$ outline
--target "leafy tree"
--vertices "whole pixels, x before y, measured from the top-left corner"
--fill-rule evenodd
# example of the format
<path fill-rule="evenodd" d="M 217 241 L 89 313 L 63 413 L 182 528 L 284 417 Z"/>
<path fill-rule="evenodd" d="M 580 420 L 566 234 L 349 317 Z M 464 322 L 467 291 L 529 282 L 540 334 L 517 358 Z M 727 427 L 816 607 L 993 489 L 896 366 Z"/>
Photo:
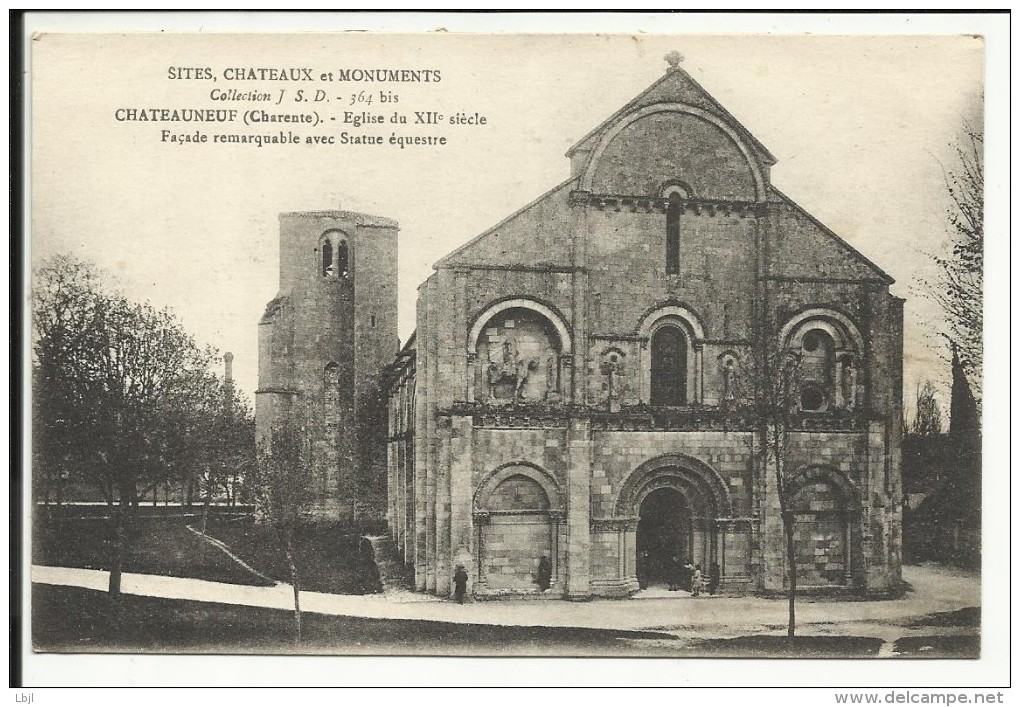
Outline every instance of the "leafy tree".
<path fill-rule="evenodd" d="M 924 436 L 938 435 L 942 433 L 942 416 L 940 407 L 935 395 L 935 389 L 932 381 L 926 380 L 923 386 L 918 383 L 915 399 L 915 415 L 910 430 L 912 434 Z"/>
<path fill-rule="evenodd" d="M 283 549 L 290 574 L 294 603 L 295 644 L 300 644 L 302 632 L 302 617 L 300 605 L 300 578 L 295 549 L 295 537 L 312 496 L 312 474 L 296 423 L 292 420 L 286 420 L 275 425 L 270 432 L 269 444 L 260 444 L 254 469 L 252 490 L 255 498 L 257 522 L 275 533 Z"/>
<path fill-rule="evenodd" d="M 33 283 L 35 459 L 43 469 L 62 468 L 97 488 L 110 506 L 112 549 L 109 594 L 116 605 L 119 601 L 122 569 L 139 495 L 165 481 L 173 467 L 185 458 L 195 439 L 187 430 L 212 394 L 210 370 L 215 358 L 211 349 L 201 350 L 170 310 L 131 302 L 104 280 L 104 276 L 91 264 L 69 256 L 46 261 L 34 272 Z"/>

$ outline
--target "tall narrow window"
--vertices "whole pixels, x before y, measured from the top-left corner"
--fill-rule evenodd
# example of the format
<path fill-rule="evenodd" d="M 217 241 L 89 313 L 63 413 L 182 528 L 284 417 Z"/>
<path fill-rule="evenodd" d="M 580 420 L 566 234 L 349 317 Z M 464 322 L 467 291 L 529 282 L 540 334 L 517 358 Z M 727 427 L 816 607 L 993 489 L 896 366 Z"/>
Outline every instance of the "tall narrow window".
<path fill-rule="evenodd" d="M 337 272 L 340 277 L 345 277 L 349 275 L 349 251 L 347 243 L 345 240 L 340 240 L 337 246 L 337 261 L 336 266 Z"/>
<path fill-rule="evenodd" d="M 687 342 L 683 333 L 677 326 L 663 326 L 654 333 L 651 342 L 651 401 L 652 405 L 669 406 L 686 404 Z"/>
<path fill-rule="evenodd" d="M 666 274 L 678 274 L 680 256 L 679 252 L 680 226 L 680 194 L 674 190 L 669 196 L 666 223 Z"/>
<path fill-rule="evenodd" d="M 322 244 L 321 252 L 322 258 L 322 276 L 329 276 L 333 274 L 333 250 L 329 239 L 323 239 Z"/>

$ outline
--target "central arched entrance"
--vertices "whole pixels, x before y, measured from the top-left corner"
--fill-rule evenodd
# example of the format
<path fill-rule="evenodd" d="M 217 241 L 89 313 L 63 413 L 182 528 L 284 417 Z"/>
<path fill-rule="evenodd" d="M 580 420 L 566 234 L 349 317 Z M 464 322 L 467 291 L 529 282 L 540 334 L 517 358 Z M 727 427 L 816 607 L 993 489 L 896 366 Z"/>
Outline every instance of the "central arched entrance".
<path fill-rule="evenodd" d="M 691 514 L 683 495 L 676 489 L 665 487 L 654 490 L 645 497 L 640 505 L 637 533 L 638 579 L 642 587 L 665 585 L 675 581 L 679 566 L 691 557 Z"/>
<path fill-rule="evenodd" d="M 667 584 L 671 568 L 680 576 L 672 559 L 701 566 L 703 575 L 707 575 L 713 563 L 722 563 L 719 520 L 732 517 L 732 505 L 727 487 L 717 472 L 705 462 L 681 453 L 669 453 L 647 460 L 632 471 L 623 483 L 614 505 L 616 517 L 637 519 L 636 530 L 624 549 L 628 580 L 637 588 L 643 583 L 649 586 Z"/>

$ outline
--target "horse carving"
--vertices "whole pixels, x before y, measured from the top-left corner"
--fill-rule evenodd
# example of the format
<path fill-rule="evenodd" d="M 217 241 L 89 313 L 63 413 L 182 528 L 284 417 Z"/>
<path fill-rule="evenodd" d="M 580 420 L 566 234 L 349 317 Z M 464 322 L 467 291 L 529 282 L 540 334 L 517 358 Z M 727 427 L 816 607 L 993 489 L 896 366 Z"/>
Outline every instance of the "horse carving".
<path fill-rule="evenodd" d="M 529 378 L 531 372 L 537 370 L 539 366 L 538 358 L 524 358 L 520 356 L 516 343 L 513 339 L 506 339 L 503 343 L 502 362 L 491 361 L 488 366 L 488 379 L 490 399 L 495 400 L 496 387 L 503 383 L 510 383 L 513 387 L 512 400 L 521 400 L 523 387 Z"/>

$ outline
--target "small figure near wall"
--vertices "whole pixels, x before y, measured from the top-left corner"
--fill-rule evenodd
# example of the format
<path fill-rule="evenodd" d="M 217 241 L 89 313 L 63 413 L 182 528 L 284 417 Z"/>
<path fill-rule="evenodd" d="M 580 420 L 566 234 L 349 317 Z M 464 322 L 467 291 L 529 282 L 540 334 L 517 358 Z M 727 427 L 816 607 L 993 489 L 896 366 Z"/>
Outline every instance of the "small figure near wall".
<path fill-rule="evenodd" d="M 536 581 L 541 592 L 547 592 L 551 586 L 552 568 L 551 561 L 547 555 L 543 555 L 539 561 Z"/>
<path fill-rule="evenodd" d="M 459 604 L 463 604 L 466 592 L 468 576 L 463 564 L 457 564 L 453 579 L 455 588 L 454 595 L 456 600 Z"/>
<path fill-rule="evenodd" d="M 702 586 L 703 577 L 700 563 L 694 566 L 693 573 L 691 579 L 691 584 L 690 589 L 692 597 L 699 597 Z"/>

